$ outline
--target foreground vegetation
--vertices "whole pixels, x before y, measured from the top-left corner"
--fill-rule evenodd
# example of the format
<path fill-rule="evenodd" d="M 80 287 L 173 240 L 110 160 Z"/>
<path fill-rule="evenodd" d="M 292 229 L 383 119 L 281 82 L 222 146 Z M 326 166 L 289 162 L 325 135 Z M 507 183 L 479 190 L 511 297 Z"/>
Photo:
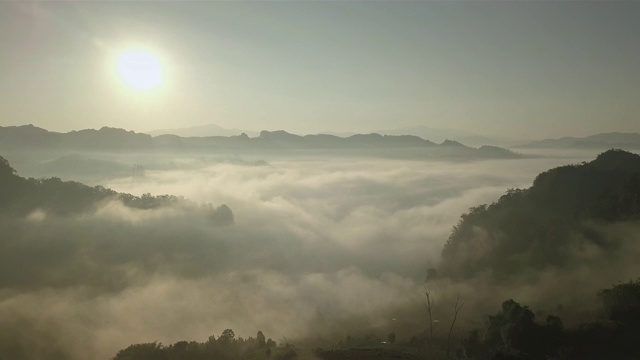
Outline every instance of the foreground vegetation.
<path fill-rule="evenodd" d="M 535 315 L 529 308 L 511 299 L 504 302 L 499 312 L 487 317 L 487 328 L 471 331 L 461 344 L 455 346 L 449 357 L 460 359 L 566 360 L 635 359 L 640 358 L 640 350 L 636 343 L 640 335 L 640 280 L 619 284 L 597 293 L 602 305 L 597 310 L 600 315 L 599 321 L 585 323 L 573 328 L 564 328 L 561 317 L 550 315 L 542 323 L 536 322 Z M 426 336 L 426 331 L 413 337 L 407 342 L 396 343 L 394 332 L 384 337 L 370 335 L 359 337 L 348 337 L 338 343 L 331 349 L 299 349 L 290 344 L 278 345 L 271 339 L 266 339 L 260 330 L 255 338 L 236 338 L 233 330 L 227 329 L 217 339 L 213 335 L 204 343 L 183 341 L 167 346 L 157 343 L 136 344 L 119 351 L 113 360 L 285 360 L 313 358 L 328 360 L 369 359 L 401 359 L 446 358 L 446 343 Z"/>
<path fill-rule="evenodd" d="M 180 341 L 168 346 L 156 342 L 150 343 L 135 344 L 119 351 L 113 360 L 207 360 L 211 359 L 224 360 L 246 359 L 257 360 L 291 360 L 297 357 L 296 350 L 290 345 L 277 346 L 273 339 L 266 339 L 262 331 L 258 331 L 256 337 L 251 337 L 247 339 L 236 338 L 234 331 L 226 328 L 218 338 L 212 336 L 205 342 L 201 343 L 194 341 Z"/>

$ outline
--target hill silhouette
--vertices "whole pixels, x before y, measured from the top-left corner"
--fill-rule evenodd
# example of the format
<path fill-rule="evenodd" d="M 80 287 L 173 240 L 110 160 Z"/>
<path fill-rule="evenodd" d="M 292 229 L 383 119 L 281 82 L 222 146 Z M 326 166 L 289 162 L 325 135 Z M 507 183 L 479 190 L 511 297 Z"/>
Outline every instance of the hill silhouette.
<path fill-rule="evenodd" d="M 390 156 L 389 150 L 402 151 L 391 156 L 396 157 L 411 156 L 416 157 L 409 151 L 418 150 L 417 156 L 430 155 L 459 158 L 515 158 L 519 156 L 507 149 L 492 147 L 485 147 L 478 149 L 448 140 L 440 144 L 411 135 L 356 134 L 348 137 L 341 137 L 324 134 L 299 136 L 282 130 L 260 132 L 259 136 L 251 137 L 244 133 L 230 136 L 186 137 L 168 134 L 153 137 L 147 134 L 106 127 L 97 130 L 89 129 L 64 133 L 51 132 L 31 125 L 0 127 L 0 149 L 15 150 L 73 150 L 123 152 L 140 151 L 205 151 L 209 153 L 218 153 L 244 151 L 268 151 L 286 154 L 295 151 L 296 155 L 303 154 L 297 150 L 320 151 L 339 151 L 341 155 L 352 153 L 360 155 L 381 156 Z"/>
<path fill-rule="evenodd" d="M 234 129 L 230 129 L 224 128 L 216 124 L 211 123 L 207 124 L 182 128 L 160 129 L 145 132 L 152 136 L 167 135 L 174 135 L 182 137 L 223 136 L 234 136 L 239 135 L 244 132 L 252 135 L 256 135 L 254 133 L 248 130 Z"/>
<path fill-rule="evenodd" d="M 609 237 L 597 226 L 640 219 L 640 156 L 621 150 L 610 150 L 600 154 L 594 161 L 559 167 L 539 174 L 529 189 L 510 189 L 496 202 L 473 207 L 463 215 L 453 230 L 442 251 L 442 273 L 454 278 L 469 278 L 484 273 L 489 273 L 498 278 L 514 277 L 528 270 L 539 270 L 549 267 L 562 267 L 572 262 L 576 250 L 587 247 L 594 248 L 604 254 L 614 254 L 623 239 Z"/>
<path fill-rule="evenodd" d="M 623 149 L 640 149 L 640 134 L 636 133 L 629 133 L 611 132 L 609 133 L 603 133 L 585 137 L 566 137 L 555 139 L 547 139 L 528 143 L 515 147 L 524 148 L 574 148 L 597 149 L 622 148 Z"/>
<path fill-rule="evenodd" d="M 0 215 L 9 216 L 25 216 L 37 210 L 56 215 L 65 215 L 81 213 L 92 209 L 109 200 L 118 201 L 127 207 L 144 210 L 176 205 L 197 208 L 197 205 L 183 198 L 170 195 L 153 196 L 149 194 L 138 196 L 119 192 L 99 186 L 91 187 L 74 181 L 63 181 L 58 178 L 37 179 L 20 177 L 5 158 L 0 156 Z M 226 205 L 222 205 L 216 209 L 212 210 L 211 217 L 216 224 L 228 224 L 233 222 L 233 213 Z"/>

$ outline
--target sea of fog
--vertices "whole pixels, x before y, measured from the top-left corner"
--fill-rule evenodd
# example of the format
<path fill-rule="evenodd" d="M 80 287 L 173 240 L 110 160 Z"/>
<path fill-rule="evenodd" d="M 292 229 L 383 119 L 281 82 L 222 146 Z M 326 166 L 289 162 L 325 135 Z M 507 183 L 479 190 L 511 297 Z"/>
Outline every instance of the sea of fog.
<path fill-rule="evenodd" d="M 438 265 L 440 251 L 461 214 L 472 206 L 495 201 L 509 188 L 528 188 L 539 173 L 560 165 L 592 160 L 598 152 L 521 151 L 531 155 L 521 159 L 462 162 L 308 157 L 231 161 L 204 161 L 184 156 L 153 161 L 167 166 L 146 166 L 145 176 L 96 179 L 92 183 L 135 195 L 147 193 L 179 195 L 199 203 L 227 204 L 234 213 L 235 225 L 213 226 L 200 219 L 191 221 L 178 209 L 132 210 L 111 202 L 90 212 L 65 218 L 34 217 L 31 235 L 20 232 L 28 240 L 40 231 L 56 234 L 38 244 L 45 256 L 64 256 L 59 239 L 89 243 L 98 238 L 105 256 L 95 267 L 100 279 L 88 276 L 69 286 L 33 285 L 0 290 L 0 334 L 12 334 L 0 341 L 0 346 L 28 345 L 33 358 L 57 355 L 64 359 L 106 359 L 130 344 L 157 341 L 167 344 L 180 340 L 203 341 L 229 327 L 245 339 L 259 330 L 278 341 L 301 338 L 344 336 L 351 332 L 385 329 L 396 330 L 401 338 L 425 327 L 424 284 L 427 269 Z M 68 262 L 86 270 L 93 260 L 79 251 Z M 142 158 L 120 156 L 116 161 L 141 163 Z"/>

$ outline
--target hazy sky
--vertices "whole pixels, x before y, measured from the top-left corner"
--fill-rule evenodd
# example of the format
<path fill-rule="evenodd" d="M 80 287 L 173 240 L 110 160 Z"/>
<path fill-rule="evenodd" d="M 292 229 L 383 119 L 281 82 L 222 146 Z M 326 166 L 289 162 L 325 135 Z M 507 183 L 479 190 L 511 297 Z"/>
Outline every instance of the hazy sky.
<path fill-rule="evenodd" d="M 291 2 L 141 2 L 0 2 L 0 125 L 32 124 L 56 131 L 111 126 L 140 131 L 214 123 L 227 128 L 286 130 L 299 133 L 326 131 L 364 131 L 420 125 L 518 137 L 552 137 L 612 131 L 640 132 L 640 2 L 505 2 Z M 127 48 L 151 49 L 164 68 L 160 87 L 141 92 L 124 86 L 114 68 L 114 59 Z"/>

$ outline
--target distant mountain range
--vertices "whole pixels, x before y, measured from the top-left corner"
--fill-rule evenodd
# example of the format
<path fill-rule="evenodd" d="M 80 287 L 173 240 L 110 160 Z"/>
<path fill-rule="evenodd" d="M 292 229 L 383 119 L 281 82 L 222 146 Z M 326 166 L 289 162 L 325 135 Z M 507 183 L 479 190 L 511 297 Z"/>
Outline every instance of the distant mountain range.
<path fill-rule="evenodd" d="M 227 129 L 214 124 L 207 124 L 203 125 L 181 128 L 155 130 L 147 132 L 146 133 L 153 136 L 166 135 L 175 135 L 183 137 L 200 137 L 223 136 L 232 136 L 239 135 L 243 133 L 253 137 L 258 135 L 258 132 L 238 129 Z"/>
<path fill-rule="evenodd" d="M 479 135 L 470 132 L 451 129 L 435 128 L 424 126 L 376 130 L 371 132 L 383 135 L 414 135 L 433 142 L 440 143 L 448 139 L 455 140 L 470 146 L 476 147 L 487 145 L 507 147 L 522 143 L 524 141 L 503 137 L 496 137 Z M 184 137 L 236 136 L 245 133 L 251 137 L 259 136 L 259 132 L 239 129 L 227 129 L 215 124 L 207 124 L 197 126 L 182 128 L 156 130 L 145 132 L 153 136 L 166 135 L 175 135 Z M 353 132 L 334 132 L 326 131 L 318 133 L 320 135 L 332 135 L 345 138 L 358 134 Z"/>
<path fill-rule="evenodd" d="M 506 137 L 481 135 L 455 129 L 435 128 L 424 126 L 409 127 L 376 130 L 371 133 L 383 135 L 391 135 L 396 136 L 413 135 L 432 142 L 439 143 L 449 139 L 474 147 L 479 147 L 486 145 L 510 148 L 577 148 L 608 149 L 612 148 L 635 149 L 640 149 L 640 133 L 623 133 L 615 132 L 598 134 L 586 137 L 566 137 L 527 142 L 517 139 Z M 227 129 L 215 124 L 207 124 L 198 126 L 150 131 L 146 132 L 152 136 L 167 135 L 176 135 L 182 137 L 238 136 L 244 133 L 251 137 L 258 137 L 260 132 L 237 129 Z M 331 135 L 343 138 L 348 138 L 359 134 L 351 132 L 322 132 L 317 135 Z"/>
<path fill-rule="evenodd" d="M 291 134 L 285 131 L 262 131 L 257 137 L 250 137 L 244 133 L 234 136 L 182 137 L 175 135 L 162 135 L 156 136 L 113 128 L 104 127 L 98 130 L 89 129 L 64 133 L 51 132 L 31 125 L 24 126 L 0 127 L 0 149 L 32 149 L 37 150 L 74 149 L 88 151 L 138 151 L 159 150 L 182 151 L 205 151 L 214 153 L 253 151 L 269 151 L 273 152 L 302 154 L 307 150 L 321 150 L 325 152 L 337 151 L 341 155 L 355 154 L 359 155 L 405 157 L 428 155 L 441 157 L 482 158 L 511 158 L 519 156 L 507 149 L 491 146 L 483 146 L 479 148 L 468 147 L 456 141 L 446 140 L 439 144 L 411 135 L 356 134 L 345 138 L 332 135 L 307 135 L 303 136 Z"/>
<path fill-rule="evenodd" d="M 568 148 L 603 149 L 617 148 L 624 149 L 640 149 L 640 134 L 636 133 L 629 133 L 611 132 L 598 134 L 586 137 L 564 137 L 557 139 L 547 139 L 516 146 L 518 148 Z"/>
<path fill-rule="evenodd" d="M 434 128 L 426 126 L 416 126 L 401 128 L 377 130 L 374 132 L 385 135 L 413 135 L 436 142 L 441 142 L 448 139 L 458 141 L 467 145 L 476 147 L 486 145 L 509 147 L 523 142 L 516 139 L 505 137 L 486 136 L 472 133 L 471 132 L 452 129 L 440 128 Z"/>

